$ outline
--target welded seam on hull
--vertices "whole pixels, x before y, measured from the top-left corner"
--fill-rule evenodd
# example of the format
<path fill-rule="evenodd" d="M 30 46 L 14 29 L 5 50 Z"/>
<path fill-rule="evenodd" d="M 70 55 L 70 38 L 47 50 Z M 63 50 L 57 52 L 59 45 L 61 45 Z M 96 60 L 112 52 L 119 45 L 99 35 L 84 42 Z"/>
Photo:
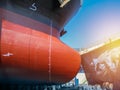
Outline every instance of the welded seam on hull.
<path fill-rule="evenodd" d="M 51 56 L 52 44 L 52 28 L 53 30 L 52 25 L 52 19 L 50 22 L 50 35 L 49 42 L 50 40 L 49 49 L 49 64 L 48 62 L 49 68 L 49 72 L 48 70 L 49 74 L 49 82 L 51 82 Z"/>
<path fill-rule="evenodd" d="M 28 59 L 29 61 L 28 62 L 30 66 L 31 62 L 31 46 L 32 34 L 32 30 L 30 30 L 29 41 L 29 50 L 28 48 L 29 55 Z"/>
<path fill-rule="evenodd" d="M 2 18 L 0 16 L 0 66 L 2 62 L 1 60 L 2 56 L 1 58 L 1 44 L 2 32 Z"/>

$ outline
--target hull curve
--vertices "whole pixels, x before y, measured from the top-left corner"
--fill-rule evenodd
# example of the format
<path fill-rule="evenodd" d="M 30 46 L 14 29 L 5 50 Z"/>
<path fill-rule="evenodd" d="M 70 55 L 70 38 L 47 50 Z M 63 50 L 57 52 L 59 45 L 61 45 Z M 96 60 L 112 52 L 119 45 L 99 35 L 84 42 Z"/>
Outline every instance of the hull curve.
<path fill-rule="evenodd" d="M 16 83 L 17 80 L 18 84 L 21 81 L 27 82 L 29 81 L 34 83 L 39 82 L 37 83 L 57 84 L 59 84 L 67 82 L 71 80 L 77 73 L 80 67 L 80 55 L 75 51 L 69 47 L 67 46 L 59 40 L 59 31 L 51 25 L 53 25 L 53 24 L 52 20 L 47 20 L 49 21 L 49 25 L 41 22 L 36 21 L 26 17 L 1 8 L 0 10 L 2 13 L 0 14 L 1 34 L 1 44 L 0 42 L 1 47 L 1 51 L 0 70 L 0 81 L 7 83 L 10 82 Z"/>

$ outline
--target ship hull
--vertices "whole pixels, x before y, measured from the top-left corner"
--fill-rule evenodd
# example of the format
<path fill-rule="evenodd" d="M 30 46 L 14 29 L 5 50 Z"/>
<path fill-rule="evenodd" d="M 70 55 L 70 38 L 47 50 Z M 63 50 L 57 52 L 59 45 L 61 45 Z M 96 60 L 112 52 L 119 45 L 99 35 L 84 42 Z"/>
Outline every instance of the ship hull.
<path fill-rule="evenodd" d="M 45 18 L 40 21 L 33 20 L 33 19 L 16 13 L 9 10 L 3 9 L 5 8 L 0 8 L 0 26 L 1 38 L 0 49 L 1 53 L 0 66 L 0 83 L 28 83 L 55 84 L 59 84 L 67 82 L 71 80 L 77 73 L 80 67 L 80 55 L 75 51 L 60 41 L 59 36 L 59 31 L 58 29 L 54 27 L 53 23 L 54 23 L 51 19 L 47 18 Z"/>

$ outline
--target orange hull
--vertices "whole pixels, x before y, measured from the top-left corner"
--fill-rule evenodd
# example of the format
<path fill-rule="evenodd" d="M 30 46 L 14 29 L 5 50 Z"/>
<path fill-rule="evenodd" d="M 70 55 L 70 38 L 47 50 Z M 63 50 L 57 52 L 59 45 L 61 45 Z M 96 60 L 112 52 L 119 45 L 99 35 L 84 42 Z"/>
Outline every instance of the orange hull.
<path fill-rule="evenodd" d="M 41 22 L 36 21 L 18 14 L 13 13 L 13 12 L 2 9 L 0 9 L 1 15 L 0 13 L 1 33 L 1 44 L 0 42 L 1 47 L 0 72 L 0 79 L 6 81 L 4 82 L 14 81 L 12 82 L 21 81 L 27 81 L 43 83 L 54 84 L 58 84 L 67 82 L 71 80 L 77 73 L 80 68 L 80 55 L 75 51 L 60 41 L 59 37 L 59 33 L 57 29 L 52 26 L 52 21 L 49 22 L 49 25 Z"/>

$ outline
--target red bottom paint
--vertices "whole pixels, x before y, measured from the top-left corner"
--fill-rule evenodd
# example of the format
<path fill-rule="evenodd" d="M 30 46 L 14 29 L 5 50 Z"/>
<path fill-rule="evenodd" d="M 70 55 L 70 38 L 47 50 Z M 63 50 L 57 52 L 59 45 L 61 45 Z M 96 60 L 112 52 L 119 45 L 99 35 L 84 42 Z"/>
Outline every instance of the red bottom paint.
<path fill-rule="evenodd" d="M 36 30 L 13 22 L 9 20 L 6 20 L 9 18 L 1 18 L 1 64 L 1 69 L 0 73 L 2 78 L 12 79 L 23 80 L 29 80 L 47 83 L 64 83 L 69 81 L 76 75 L 80 68 L 80 55 L 74 50 L 67 46 L 59 40 L 59 38 L 52 35 L 56 33 L 56 35 L 58 34 L 57 30 L 51 26 L 49 26 L 45 24 L 40 24 L 41 30 Z M 47 30 L 48 33 L 44 33 L 42 30 L 43 29 Z M 16 19 L 16 21 L 21 19 L 18 14 L 18 16 Z M 9 13 L 6 14 L 10 15 Z M 14 17 L 14 13 L 13 16 L 11 17 Z"/>

